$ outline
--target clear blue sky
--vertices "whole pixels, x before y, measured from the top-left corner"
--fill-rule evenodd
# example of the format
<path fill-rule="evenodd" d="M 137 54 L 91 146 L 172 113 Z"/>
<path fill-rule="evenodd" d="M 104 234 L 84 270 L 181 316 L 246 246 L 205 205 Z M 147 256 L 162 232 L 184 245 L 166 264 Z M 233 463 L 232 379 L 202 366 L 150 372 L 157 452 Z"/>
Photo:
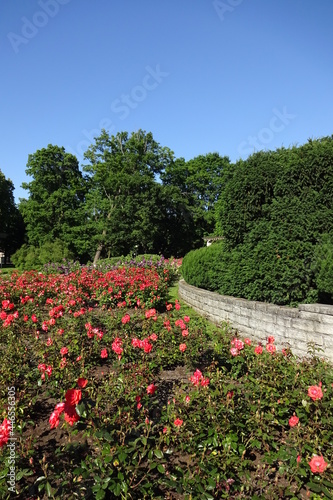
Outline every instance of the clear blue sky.
<path fill-rule="evenodd" d="M 63 146 L 78 157 L 81 166 L 83 159 L 82 154 L 103 126 L 112 133 L 142 129 L 151 132 L 159 143 L 172 149 L 177 157 L 188 159 L 211 152 L 229 156 L 232 161 L 249 156 L 252 151 L 304 143 L 309 139 L 333 134 L 333 29 L 333 0 L 325 0 L 211 0 L 12 0 L 2 3 L 0 20 L 1 80 L 1 129 L 0 170 L 15 183 L 15 200 L 28 194 L 19 187 L 27 179 L 25 172 L 28 155 L 50 144 Z"/>

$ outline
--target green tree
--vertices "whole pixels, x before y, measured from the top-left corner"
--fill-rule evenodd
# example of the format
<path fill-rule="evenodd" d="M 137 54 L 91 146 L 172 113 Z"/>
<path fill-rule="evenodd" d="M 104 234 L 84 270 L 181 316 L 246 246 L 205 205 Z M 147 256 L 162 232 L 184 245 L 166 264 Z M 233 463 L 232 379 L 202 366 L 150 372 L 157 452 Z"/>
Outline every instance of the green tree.
<path fill-rule="evenodd" d="M 159 233 L 160 222 L 163 217 L 163 208 L 160 202 L 162 193 L 161 187 L 158 183 L 156 178 L 172 160 L 174 154 L 167 148 L 161 147 L 153 138 L 153 134 L 140 130 L 130 135 L 126 132 L 119 133 L 115 136 L 110 136 L 104 129 L 100 136 L 95 139 L 95 143 L 89 147 L 84 157 L 89 163 L 84 166 L 84 171 L 89 174 L 89 188 L 85 205 L 88 222 L 87 229 L 92 236 L 91 240 L 96 249 L 94 264 L 102 254 L 109 256 L 125 255 L 132 251 L 136 248 L 139 253 L 146 253 L 156 250 Z"/>
<path fill-rule="evenodd" d="M 21 186 L 29 192 L 29 199 L 20 199 L 19 208 L 27 228 L 27 233 L 29 244 L 38 247 L 47 241 L 62 240 L 77 256 L 81 256 L 86 252 L 87 242 L 83 231 L 84 221 L 83 205 L 86 186 L 76 158 L 73 154 L 66 153 L 64 147 L 49 145 L 29 156 L 26 171 L 27 175 L 32 177 L 32 181 Z"/>
<path fill-rule="evenodd" d="M 0 250 L 9 256 L 24 242 L 24 224 L 21 216 L 14 199 L 14 186 L 11 180 L 6 178 L 0 169 Z"/>
<path fill-rule="evenodd" d="M 167 165 L 167 166 L 161 177 L 164 186 L 168 186 L 173 200 L 173 212 L 176 211 L 179 224 L 182 230 L 183 240 L 185 244 L 185 251 L 202 246 L 204 236 L 214 232 L 215 226 L 215 207 L 224 184 L 225 180 L 225 171 L 230 167 L 230 161 L 228 157 L 222 157 L 217 153 L 210 153 L 205 155 L 201 155 L 193 159 L 186 162 L 182 157 Z"/>

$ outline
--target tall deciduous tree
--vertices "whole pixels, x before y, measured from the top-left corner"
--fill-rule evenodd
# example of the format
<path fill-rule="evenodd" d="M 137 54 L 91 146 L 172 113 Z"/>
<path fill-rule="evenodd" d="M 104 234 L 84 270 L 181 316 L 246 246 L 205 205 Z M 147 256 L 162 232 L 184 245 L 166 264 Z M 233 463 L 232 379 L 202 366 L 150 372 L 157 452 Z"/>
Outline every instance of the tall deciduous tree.
<path fill-rule="evenodd" d="M 23 243 L 24 237 L 24 224 L 21 216 L 15 203 L 14 196 L 14 186 L 11 180 L 6 178 L 0 169 L 0 251 L 4 252 L 7 256 L 12 253 Z"/>
<path fill-rule="evenodd" d="M 164 186 L 166 186 L 173 192 L 174 208 L 177 207 L 179 221 L 182 225 L 185 248 L 186 251 L 202 245 L 202 241 L 203 236 L 213 232 L 215 227 L 215 205 L 221 192 L 224 181 L 224 173 L 230 162 L 228 157 L 222 157 L 217 153 L 210 153 L 206 155 L 201 155 L 193 159 L 186 162 L 183 158 L 177 159 L 166 167 L 165 171 L 161 176 Z"/>
<path fill-rule="evenodd" d="M 96 234 L 93 238 L 96 246 L 94 264 L 102 253 L 110 256 L 126 254 L 135 248 L 140 252 L 147 252 L 156 251 L 156 240 L 158 236 L 160 222 L 163 215 L 160 201 L 161 193 L 161 187 L 156 180 L 156 176 L 161 173 L 172 160 L 173 154 L 168 148 L 162 148 L 153 138 L 153 134 L 140 130 L 130 135 L 126 132 L 119 133 L 115 136 L 110 136 L 104 129 L 100 136 L 95 139 L 95 144 L 91 145 L 85 154 L 85 158 L 89 163 L 84 166 L 84 170 L 90 175 L 90 186 L 86 201 L 86 212 L 89 219 L 89 229 Z"/>
<path fill-rule="evenodd" d="M 19 208 L 26 225 L 29 243 L 37 247 L 48 241 L 61 240 L 78 255 L 84 253 L 86 244 L 85 239 L 82 235 L 82 214 L 85 189 L 85 183 L 76 158 L 73 154 L 66 153 L 64 147 L 49 145 L 29 156 L 26 171 L 27 175 L 32 177 L 32 181 L 21 186 L 29 192 L 29 198 L 20 200 Z"/>

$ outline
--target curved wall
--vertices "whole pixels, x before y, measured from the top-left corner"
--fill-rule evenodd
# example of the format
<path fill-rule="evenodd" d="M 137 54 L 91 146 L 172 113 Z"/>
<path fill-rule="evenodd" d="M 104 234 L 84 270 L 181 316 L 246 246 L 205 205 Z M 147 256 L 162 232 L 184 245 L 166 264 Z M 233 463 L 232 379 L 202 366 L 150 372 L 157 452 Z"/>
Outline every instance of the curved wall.
<path fill-rule="evenodd" d="M 300 304 L 297 309 L 255 301 L 225 296 L 189 285 L 182 279 L 179 284 L 179 297 L 199 313 L 217 324 L 227 321 L 233 329 L 238 330 L 240 334 L 248 337 L 253 340 L 265 342 L 267 337 L 272 334 L 275 338 L 275 343 L 278 348 L 290 347 L 294 354 L 301 357 L 308 355 L 308 342 L 314 342 L 319 350 L 315 354 L 320 357 L 324 357 L 333 363 L 333 306 L 320 304 Z"/>

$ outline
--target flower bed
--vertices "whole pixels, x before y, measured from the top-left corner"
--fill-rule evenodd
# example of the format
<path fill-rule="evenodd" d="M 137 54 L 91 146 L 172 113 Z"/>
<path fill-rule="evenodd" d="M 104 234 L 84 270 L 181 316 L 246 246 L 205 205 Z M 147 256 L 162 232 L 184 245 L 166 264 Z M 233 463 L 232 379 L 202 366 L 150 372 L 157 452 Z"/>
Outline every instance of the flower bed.
<path fill-rule="evenodd" d="M 262 345 L 255 345 L 248 339 L 235 338 L 227 327 L 217 329 L 177 301 L 168 301 L 168 289 L 173 275 L 167 263 L 159 266 L 125 266 L 105 272 L 86 268 L 79 268 L 66 274 L 43 274 L 32 272 L 0 277 L 0 349 L 8 361 L 2 364 L 0 375 L 0 456 L 1 465 L 0 498 L 41 498 L 207 499 L 224 498 L 332 498 L 333 484 L 332 460 L 333 372 L 331 365 L 315 357 L 300 362 L 288 351 L 277 353 L 273 337 L 268 337 Z"/>

